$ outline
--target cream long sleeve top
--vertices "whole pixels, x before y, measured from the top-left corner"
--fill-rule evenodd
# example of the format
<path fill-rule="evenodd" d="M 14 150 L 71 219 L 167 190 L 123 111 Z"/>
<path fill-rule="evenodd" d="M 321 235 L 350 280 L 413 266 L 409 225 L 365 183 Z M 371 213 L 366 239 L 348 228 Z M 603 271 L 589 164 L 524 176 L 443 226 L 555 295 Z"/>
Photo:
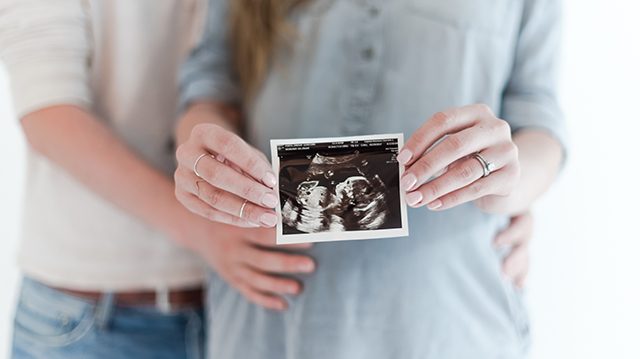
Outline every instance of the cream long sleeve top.
<path fill-rule="evenodd" d="M 172 136 L 177 110 L 176 70 L 198 36 L 199 21 L 204 0 L 3 0 L 0 6 L 0 56 L 8 70 L 16 112 L 19 118 L 30 112 L 53 105 L 68 104 L 81 106 L 96 115 L 125 143 L 150 164 L 170 176 L 174 167 Z M 47 284 L 75 289 L 120 291 L 165 288 L 176 289 L 199 285 L 203 279 L 203 265 L 193 254 L 177 246 L 162 234 L 95 194 L 47 159 L 29 150 L 19 265 L 25 274 Z"/>

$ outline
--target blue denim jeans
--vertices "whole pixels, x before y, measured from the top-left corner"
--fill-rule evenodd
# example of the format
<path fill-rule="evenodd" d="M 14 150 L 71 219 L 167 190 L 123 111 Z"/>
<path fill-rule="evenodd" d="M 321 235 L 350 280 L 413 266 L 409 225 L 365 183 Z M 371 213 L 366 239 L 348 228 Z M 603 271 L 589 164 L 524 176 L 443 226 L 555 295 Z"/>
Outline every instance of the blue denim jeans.
<path fill-rule="evenodd" d="M 61 292 L 30 279 L 24 278 L 15 318 L 12 359 L 30 358 L 65 359 L 81 358 L 86 359 L 101 358 L 170 359 L 202 359 L 204 354 L 204 336 L 203 313 L 201 309 L 187 309 L 164 313 L 153 307 L 125 307 L 117 306 L 111 294 L 105 294 L 97 304 Z"/>

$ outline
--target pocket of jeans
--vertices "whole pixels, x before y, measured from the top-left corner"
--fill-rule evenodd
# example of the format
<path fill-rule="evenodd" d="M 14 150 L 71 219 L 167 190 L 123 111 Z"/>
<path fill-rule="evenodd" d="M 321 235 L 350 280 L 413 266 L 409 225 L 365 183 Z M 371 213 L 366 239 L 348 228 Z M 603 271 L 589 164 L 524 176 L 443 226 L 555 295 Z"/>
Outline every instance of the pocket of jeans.
<path fill-rule="evenodd" d="M 26 282 L 23 286 L 14 321 L 14 331 L 16 340 L 23 340 L 34 345 L 42 345 L 54 347 L 62 347 L 73 343 L 79 340 L 91 330 L 94 321 L 93 306 L 76 299 L 65 294 L 39 284 L 33 285 Z"/>

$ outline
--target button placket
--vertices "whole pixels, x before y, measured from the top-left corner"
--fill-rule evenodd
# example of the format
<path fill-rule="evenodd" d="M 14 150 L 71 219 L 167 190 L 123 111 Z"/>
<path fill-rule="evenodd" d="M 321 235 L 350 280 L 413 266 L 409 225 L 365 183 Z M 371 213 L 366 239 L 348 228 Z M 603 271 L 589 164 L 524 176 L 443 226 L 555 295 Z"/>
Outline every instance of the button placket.
<path fill-rule="evenodd" d="M 371 0 L 362 5 L 362 12 L 355 28 L 354 42 L 349 51 L 351 59 L 347 77 L 346 90 L 343 99 L 343 132 L 350 135 L 362 134 L 366 129 L 368 120 L 372 115 L 376 91 L 376 87 L 380 74 L 382 43 L 381 35 L 380 6 Z"/>

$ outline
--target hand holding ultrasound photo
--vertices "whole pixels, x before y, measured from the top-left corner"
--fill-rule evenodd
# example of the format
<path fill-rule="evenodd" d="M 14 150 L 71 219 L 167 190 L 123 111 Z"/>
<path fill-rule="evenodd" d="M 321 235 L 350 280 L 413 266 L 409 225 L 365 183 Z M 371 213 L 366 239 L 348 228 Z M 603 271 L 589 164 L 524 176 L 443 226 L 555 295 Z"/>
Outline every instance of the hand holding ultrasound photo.
<path fill-rule="evenodd" d="M 403 134 L 349 137 L 285 140 L 271 140 L 273 166 L 278 178 L 279 197 L 280 201 L 277 211 L 280 219 L 277 226 L 277 244 L 283 244 L 408 236 L 408 230 L 404 194 L 399 185 L 402 169 L 396 159 L 398 150 L 403 144 Z"/>

